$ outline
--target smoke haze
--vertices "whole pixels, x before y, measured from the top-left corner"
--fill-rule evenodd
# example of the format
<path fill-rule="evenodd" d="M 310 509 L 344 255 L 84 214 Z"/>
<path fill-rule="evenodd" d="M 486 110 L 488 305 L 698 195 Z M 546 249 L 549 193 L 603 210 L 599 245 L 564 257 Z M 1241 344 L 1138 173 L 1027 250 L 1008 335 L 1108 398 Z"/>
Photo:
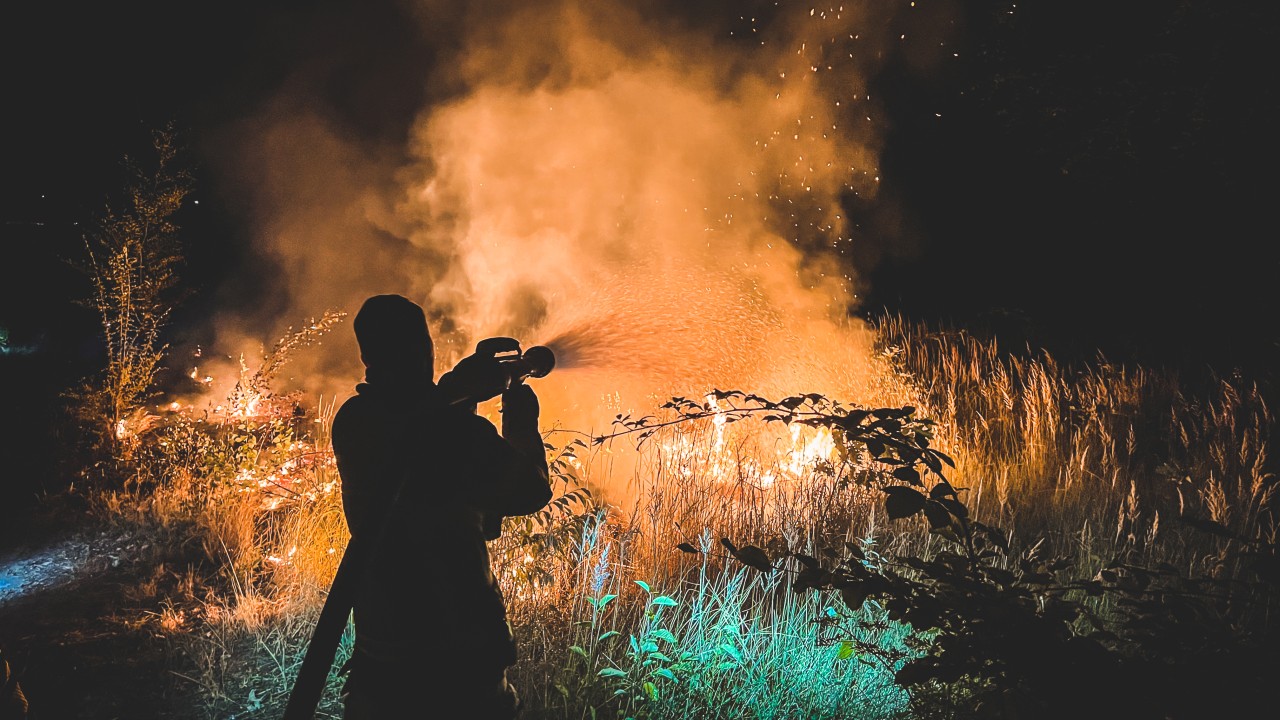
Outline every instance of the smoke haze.
<path fill-rule="evenodd" d="M 255 316 L 228 317 L 218 326 L 221 351 L 249 355 L 283 331 L 333 309 L 353 314 L 365 297 L 378 293 L 401 293 L 427 307 L 437 345 L 438 373 L 486 336 L 505 335 L 557 350 L 558 370 L 538 381 L 545 425 L 599 433 L 618 412 L 646 412 L 671 394 L 697 397 L 715 387 L 769 394 L 820 392 L 856 402 L 870 353 L 865 330 L 856 319 L 858 284 L 847 250 L 861 240 L 841 205 L 847 198 L 876 198 L 879 115 L 865 83 L 889 39 L 887 11 L 783 4 L 758 19 L 734 10 L 697 16 L 660 13 L 658 6 L 565 0 L 518 4 L 425 2 L 405 6 L 432 58 L 421 67 L 399 67 L 402 85 L 371 77 L 361 96 L 398 90 L 423 100 L 403 138 L 371 140 L 351 131 L 318 96 L 316 79 L 301 70 L 253 114 L 223 129 L 221 171 L 234 176 L 260 251 L 279 294 Z M 298 353 L 287 374 L 301 390 L 342 399 L 362 376 L 350 323 L 339 325 L 320 348 Z"/>

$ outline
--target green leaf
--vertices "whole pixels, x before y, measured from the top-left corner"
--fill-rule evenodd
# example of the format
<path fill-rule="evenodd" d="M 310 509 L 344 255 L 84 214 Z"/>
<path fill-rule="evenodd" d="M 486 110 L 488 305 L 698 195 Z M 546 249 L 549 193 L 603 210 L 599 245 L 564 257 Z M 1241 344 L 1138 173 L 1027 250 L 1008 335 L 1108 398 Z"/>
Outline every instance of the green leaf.
<path fill-rule="evenodd" d="M 627 677 L 627 673 L 622 670 L 614 668 L 605 668 L 596 673 L 600 677 L 620 677 L 624 678 Z"/>
<path fill-rule="evenodd" d="M 1007 539 L 1002 531 L 997 528 L 989 527 L 985 525 L 981 528 L 988 540 L 1002 550 L 1007 555 L 1010 551 L 1010 547 Z"/>
<path fill-rule="evenodd" d="M 635 580 L 634 582 L 640 587 L 647 593 L 651 593 L 652 592 L 649 585 L 645 581 L 641 580 Z"/>
<path fill-rule="evenodd" d="M 762 549 L 753 545 L 750 545 L 731 551 L 734 557 L 748 567 L 767 572 L 773 570 L 772 563 L 767 553 Z"/>
<path fill-rule="evenodd" d="M 888 495 L 885 505 L 887 513 L 890 519 L 897 519 L 909 517 L 924 509 L 927 498 L 921 493 L 911 488 L 903 486 L 890 486 L 881 489 Z"/>
<path fill-rule="evenodd" d="M 855 645 L 850 641 L 846 640 L 841 642 L 839 650 L 837 654 L 837 659 L 842 660 L 847 660 L 855 654 Z"/>
<path fill-rule="evenodd" d="M 723 643 L 716 648 L 716 649 L 721 652 L 730 656 L 736 661 L 740 662 L 742 659 L 741 653 L 736 647 L 729 643 Z"/>
<path fill-rule="evenodd" d="M 612 637 L 619 636 L 622 634 L 618 631 L 614 630 L 611 630 L 606 632 L 599 636 L 598 641 L 603 641 Z"/>
<path fill-rule="evenodd" d="M 789 556 L 794 558 L 807 568 L 810 569 L 820 569 L 820 564 L 818 560 L 808 555 L 797 553 L 787 553 Z"/>
<path fill-rule="evenodd" d="M 954 469 L 956 466 L 954 460 L 946 454 L 935 449 L 931 449 L 930 452 L 944 462 L 950 467 Z"/>
<path fill-rule="evenodd" d="M 840 426 L 847 430 L 854 430 L 869 416 L 870 412 L 866 410 L 852 410 L 843 417 L 839 419 Z"/>
<path fill-rule="evenodd" d="M 598 609 L 603 609 L 606 605 L 618 596 L 615 594 L 607 594 L 599 598 L 587 598 L 589 603 L 590 603 Z"/>
<path fill-rule="evenodd" d="M 666 668 L 660 668 L 653 672 L 656 675 L 665 678 L 674 682 L 678 682 L 678 679 L 672 671 Z"/>
<path fill-rule="evenodd" d="M 583 648 L 577 645 L 572 645 L 569 649 L 573 652 L 585 658 L 589 657 L 587 651 Z"/>
<path fill-rule="evenodd" d="M 655 701 L 658 699 L 659 695 L 658 689 L 654 683 L 647 681 L 643 683 L 643 689 L 646 695 L 651 701 Z"/>
<path fill-rule="evenodd" d="M 942 467 L 941 463 L 935 455 L 934 451 L 930 450 L 924 452 L 921 456 L 921 461 L 934 473 L 940 474 Z"/>
<path fill-rule="evenodd" d="M 959 518 L 964 518 L 968 517 L 968 509 L 963 503 L 953 498 L 944 498 L 939 500 L 951 514 Z"/>
<path fill-rule="evenodd" d="M 846 585 L 840 588 L 840 594 L 843 601 L 850 610 L 856 611 L 860 609 L 870 594 L 864 583 Z"/>
<path fill-rule="evenodd" d="M 652 633 L 653 637 L 666 641 L 675 645 L 677 641 L 672 633 L 665 629 L 660 628 Z"/>
<path fill-rule="evenodd" d="M 668 656 L 658 651 L 654 651 L 649 653 L 649 659 L 652 660 L 666 663 L 670 663 L 673 659 Z"/>
<path fill-rule="evenodd" d="M 936 531 L 950 526 L 952 521 L 951 514 L 943 504 L 935 500 L 927 500 L 923 509 L 931 530 Z"/>
<path fill-rule="evenodd" d="M 845 544 L 846 549 L 850 556 L 858 560 L 865 560 L 866 558 L 865 553 L 862 548 L 852 543 L 846 541 Z"/>
<path fill-rule="evenodd" d="M 904 467 L 897 467 L 892 473 L 893 477 L 908 484 L 918 486 L 922 485 L 919 472 L 912 467 Z"/>
<path fill-rule="evenodd" d="M 829 574 L 820 567 L 806 567 L 795 575 L 792 586 L 795 590 L 800 591 L 812 588 L 819 588 L 828 582 Z"/>
<path fill-rule="evenodd" d="M 678 605 L 678 601 L 666 596 L 659 596 L 652 599 L 650 604 L 662 606 L 674 606 Z"/>

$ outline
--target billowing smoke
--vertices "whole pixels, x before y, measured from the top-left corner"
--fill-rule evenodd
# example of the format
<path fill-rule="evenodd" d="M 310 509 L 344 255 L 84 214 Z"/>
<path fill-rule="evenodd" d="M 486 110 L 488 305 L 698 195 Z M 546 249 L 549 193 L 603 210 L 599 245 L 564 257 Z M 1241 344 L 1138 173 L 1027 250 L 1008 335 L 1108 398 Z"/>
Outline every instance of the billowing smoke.
<path fill-rule="evenodd" d="M 848 197 L 873 198 L 877 189 L 878 112 L 865 84 L 885 41 L 886 18 L 849 6 L 768 5 L 770 16 L 754 18 L 733 7 L 715 18 L 659 14 L 653 5 L 564 0 L 532 3 L 421 3 L 412 14 L 436 54 L 418 73 L 427 98 L 404 143 L 374 143 L 353 138 L 300 88 L 287 88 L 258 114 L 226 131 L 256 234 L 286 293 L 262 314 L 276 333 L 333 309 L 353 313 L 368 295 L 396 291 L 424 304 L 432 320 L 441 372 L 482 337 L 504 335 L 557 350 L 559 369 L 536 383 L 542 393 L 545 425 L 601 433 L 617 412 L 646 412 L 673 393 L 694 398 L 716 387 L 768 394 L 820 392 L 855 401 L 868 355 L 866 336 L 853 314 L 859 285 L 846 251 L 860 240 L 843 208 Z M 299 353 L 287 375 L 308 392 L 344 397 L 362 375 L 349 324 L 343 324 L 318 349 Z M 230 329 L 246 327 L 242 318 L 225 324 L 217 344 L 226 350 L 242 340 L 269 345 L 273 337 Z"/>

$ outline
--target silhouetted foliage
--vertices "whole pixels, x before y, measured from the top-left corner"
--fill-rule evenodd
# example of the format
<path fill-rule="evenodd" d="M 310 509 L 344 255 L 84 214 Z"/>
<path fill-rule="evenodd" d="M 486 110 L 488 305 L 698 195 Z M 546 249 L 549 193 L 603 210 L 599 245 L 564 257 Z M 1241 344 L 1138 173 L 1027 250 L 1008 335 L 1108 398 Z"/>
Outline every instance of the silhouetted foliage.
<path fill-rule="evenodd" d="M 1270 682 L 1280 667 L 1271 618 L 1280 608 L 1280 559 L 1274 526 L 1247 538 L 1212 520 L 1183 516 L 1182 525 L 1222 541 L 1218 563 L 1201 576 L 1190 576 L 1165 563 L 1147 568 L 1129 558 L 1115 558 L 1093 577 L 1082 577 L 1082 565 L 1075 557 L 1046 555 L 1042 539 L 1025 539 L 976 519 L 946 474 L 956 466 L 950 457 L 930 446 L 932 422 L 917 416 L 915 408 L 850 408 L 813 393 L 775 401 L 738 391 L 715 391 L 706 404 L 675 397 L 662 407 L 675 413 L 672 419 L 617 417 L 620 430 L 595 441 L 633 434 L 642 443 L 661 427 L 718 416 L 730 422 L 753 416 L 769 421 L 828 428 L 849 454 L 858 447 L 885 471 L 874 475 L 885 495 L 884 509 L 892 521 L 922 520 L 944 544 L 930 557 L 886 558 L 854 543 L 821 558 L 785 550 L 779 539 L 742 547 L 726 537 L 720 543 L 735 560 L 760 572 L 793 572 L 792 590 L 837 593 L 851 612 L 872 601 L 884 606 L 890 619 L 912 626 L 920 653 L 912 658 L 856 642 L 856 652 L 898 667 L 895 681 L 913 695 L 913 711 L 921 717 L 1012 718 L 1074 718 L 1082 716 L 1140 718 L 1198 718 L 1230 714 L 1268 705 Z M 701 552 L 686 541 L 676 546 L 685 553 Z M 823 623 L 828 632 L 842 620 L 834 616 Z"/>
<path fill-rule="evenodd" d="M 173 126 L 153 132 L 154 161 L 149 167 L 126 156 L 123 164 L 129 176 L 119 201 L 109 201 L 101 215 L 93 220 L 85 238 L 86 257 L 82 269 L 91 281 L 91 296 L 81 302 L 97 312 L 105 355 L 105 367 L 69 393 L 80 428 L 99 460 L 128 458 L 131 442 L 154 423 L 143 405 L 157 394 L 155 384 L 168 348 L 161 334 L 181 293 L 177 271 L 184 258 L 174 217 L 193 188 L 192 175 L 178 167 L 179 143 Z"/>

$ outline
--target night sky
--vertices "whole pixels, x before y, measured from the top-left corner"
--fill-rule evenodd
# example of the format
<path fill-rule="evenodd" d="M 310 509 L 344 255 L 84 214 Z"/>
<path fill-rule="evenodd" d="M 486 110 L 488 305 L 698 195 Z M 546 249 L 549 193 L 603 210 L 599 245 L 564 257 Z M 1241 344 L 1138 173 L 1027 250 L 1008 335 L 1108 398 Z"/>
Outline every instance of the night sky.
<path fill-rule="evenodd" d="M 868 82 L 883 106 L 882 193 L 874 203 L 848 198 L 847 212 L 859 223 L 861 241 L 849 257 L 869 284 L 861 313 L 888 311 L 998 334 L 1004 347 L 1043 346 L 1062 358 L 1089 358 L 1100 352 L 1112 360 L 1228 373 L 1237 368 L 1269 382 L 1280 348 L 1275 250 L 1276 82 L 1266 69 L 1277 46 L 1277 8 L 1271 3 L 1188 1 L 918 2 L 893 16 L 906 36 L 947 31 L 951 58 L 925 63 L 908 51 L 887 56 Z M 71 301 L 88 289 L 66 262 L 80 254 L 82 225 L 120 183 L 119 158 L 144 151 L 149 131 L 172 119 L 186 132 L 198 167 L 208 138 L 244 115 L 287 79 L 323 100 L 334 120 L 372 145 L 402 140 L 417 109 L 434 99 L 447 99 L 456 88 L 432 85 L 405 68 L 430 67 L 442 49 L 416 36 L 395 2 L 231 2 L 215 3 L 99 3 L 73 9 L 47 3 L 9 3 L 3 13 L 4 185 L 0 200 L 0 326 L 8 329 L 10 346 L 34 351 L 2 357 L 7 468 L 36 474 L 46 467 L 18 451 L 57 445 L 38 431 L 53 421 L 50 397 L 96 362 L 92 317 Z M 174 319 L 178 336 L 216 306 L 273 303 L 268 266 L 248 262 L 254 251 L 232 205 L 235 191 L 197 170 L 197 205 L 183 212 L 188 264 L 183 277 L 194 295 Z M 718 35 L 734 31 L 742 13 L 770 16 L 772 3 L 638 3 L 633 6 Z M 458 19 L 450 3 L 436 2 L 442 29 Z"/>

